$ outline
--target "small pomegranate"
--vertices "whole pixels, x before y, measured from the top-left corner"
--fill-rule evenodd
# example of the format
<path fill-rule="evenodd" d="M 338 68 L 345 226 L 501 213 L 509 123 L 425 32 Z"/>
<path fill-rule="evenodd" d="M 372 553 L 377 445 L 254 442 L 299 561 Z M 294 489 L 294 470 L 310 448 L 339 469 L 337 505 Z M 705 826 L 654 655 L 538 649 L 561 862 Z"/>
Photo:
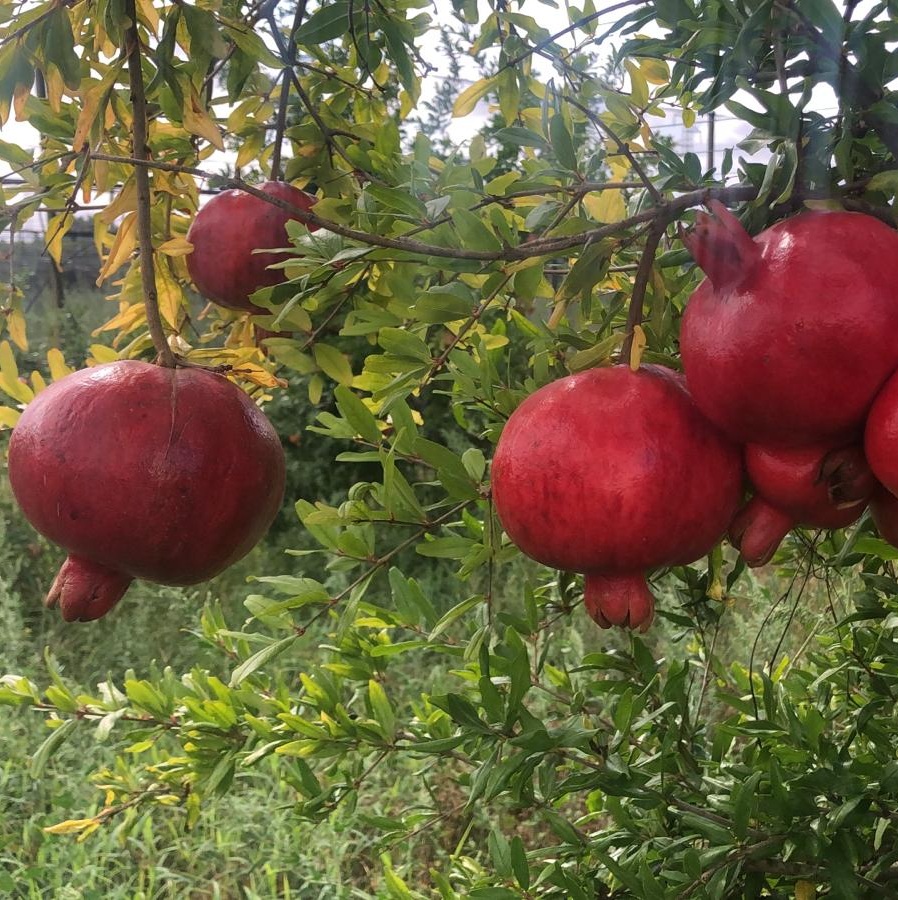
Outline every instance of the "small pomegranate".
<path fill-rule="evenodd" d="M 771 226 L 752 240 L 737 219 L 719 202 L 711 201 L 712 215 L 699 213 L 694 230 L 685 239 L 686 245 L 707 276 L 689 300 L 682 320 L 680 343 L 688 388 L 702 412 L 737 441 L 774 446 L 809 446 L 828 439 L 848 440 L 859 427 L 878 390 L 898 365 L 898 234 L 874 217 L 852 212 L 805 212 Z"/>
<path fill-rule="evenodd" d="M 66 621 L 99 619 L 117 603 L 135 577 L 170 585 L 187 585 L 207 580 L 245 555 L 267 530 L 281 504 L 285 477 L 284 453 L 271 423 L 243 391 L 223 377 L 198 369 L 170 369 L 135 361 L 120 361 L 73 373 L 48 387 L 29 404 L 12 434 L 9 449 L 9 477 L 16 500 L 34 528 L 69 551 L 45 601 L 48 606 L 59 605 Z"/>
<path fill-rule="evenodd" d="M 877 486 L 860 447 L 855 445 L 837 448 L 822 445 L 800 448 L 766 448 L 749 443 L 744 450 L 747 473 L 756 493 L 732 521 L 729 533 L 731 542 L 737 547 L 748 565 L 754 567 L 767 564 L 788 532 L 798 525 L 829 529 L 845 527 L 858 519 Z"/>
<path fill-rule="evenodd" d="M 290 257 L 284 254 L 253 251 L 287 247 L 286 223 L 291 220 L 304 221 L 300 213 L 294 214 L 241 190 L 233 189 L 219 193 L 199 209 L 186 237 L 194 246 L 193 252 L 187 256 L 188 271 L 200 294 L 221 306 L 258 313 L 268 312 L 251 303 L 249 296 L 259 288 L 278 284 L 284 280 L 283 270 L 267 268 Z M 318 198 L 284 182 L 270 181 L 259 186 L 260 190 L 304 210 L 310 210 Z M 316 226 L 309 226 L 310 231 L 318 230 Z"/>
<path fill-rule="evenodd" d="M 530 395 L 511 416 L 501 435 L 492 466 L 492 494 L 500 520 L 512 541 L 527 555 L 552 567 L 586 573 L 585 600 L 587 611 L 600 626 L 622 625 L 645 630 L 653 619 L 654 603 L 643 573 L 648 569 L 689 563 L 707 553 L 723 534 L 740 500 L 742 472 L 739 450 L 699 413 L 686 390 L 681 376 L 661 366 L 644 366 L 634 373 L 625 365 L 591 370 L 557 380 Z"/>

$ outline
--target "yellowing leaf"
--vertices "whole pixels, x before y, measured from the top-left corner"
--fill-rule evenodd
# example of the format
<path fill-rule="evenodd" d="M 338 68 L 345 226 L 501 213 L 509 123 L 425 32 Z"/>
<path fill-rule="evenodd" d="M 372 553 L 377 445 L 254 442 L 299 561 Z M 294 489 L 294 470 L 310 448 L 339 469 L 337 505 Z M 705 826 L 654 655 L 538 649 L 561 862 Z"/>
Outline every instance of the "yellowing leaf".
<path fill-rule="evenodd" d="M 61 255 L 63 238 L 73 225 L 75 216 L 70 212 L 64 212 L 54 216 L 49 220 L 46 233 L 46 245 L 47 251 L 57 268 L 61 270 Z"/>
<path fill-rule="evenodd" d="M 107 225 L 112 225 L 115 220 L 126 213 L 136 210 L 137 206 L 137 191 L 136 180 L 132 175 L 123 185 L 115 199 L 103 210 L 98 214 L 98 218 Z"/>
<path fill-rule="evenodd" d="M 36 395 L 46 388 L 46 382 L 45 380 L 39 371 L 36 370 L 31 373 L 31 382 L 33 390 Z"/>
<path fill-rule="evenodd" d="M 29 386 L 20 380 L 17 366 L 12 349 L 8 341 L 2 341 L 0 345 L 0 387 L 6 394 L 23 403 L 28 403 L 33 399 L 34 393 Z"/>
<path fill-rule="evenodd" d="M 145 321 L 145 309 L 142 303 L 136 303 L 125 306 L 115 317 L 93 331 L 92 335 L 96 336 L 104 331 L 113 330 L 118 330 L 124 332 L 128 332 Z"/>
<path fill-rule="evenodd" d="M 49 826 L 42 829 L 45 833 L 60 835 L 80 832 L 89 827 L 98 824 L 96 818 L 88 818 L 84 819 L 79 819 L 67 820 L 52 826 Z"/>
<path fill-rule="evenodd" d="M 113 362 L 120 358 L 118 353 L 110 347 L 108 347 L 104 344 L 90 344 L 90 352 L 91 358 L 96 362 L 100 363 Z"/>
<path fill-rule="evenodd" d="M 180 236 L 169 239 L 164 242 L 157 248 L 159 252 L 172 257 L 177 257 L 187 255 L 193 251 L 193 244 L 186 239 L 186 237 Z"/>
<path fill-rule="evenodd" d="M 278 378 L 268 371 L 260 366 L 250 363 L 242 363 L 230 373 L 234 376 L 260 386 L 265 387 L 279 387 L 283 388 L 287 387 L 287 382 Z"/>
<path fill-rule="evenodd" d="M 137 0 L 136 7 L 137 5 L 138 18 L 143 20 L 154 35 L 157 34 L 160 21 L 158 13 L 155 8 L 152 0 Z"/>
<path fill-rule="evenodd" d="M 15 308 L 10 311 L 7 320 L 7 325 L 10 337 L 14 344 L 23 351 L 27 351 L 28 347 L 28 343 L 26 333 L 26 324 L 24 316 L 20 309 Z"/>
<path fill-rule="evenodd" d="M 453 117 L 463 117 L 469 115 L 475 108 L 479 102 L 493 87 L 495 78 L 484 78 L 475 82 L 459 94 L 453 107 Z"/>
<path fill-rule="evenodd" d="M 639 368 L 643 352 L 647 343 L 646 335 L 641 325 L 635 325 L 633 332 L 633 337 L 629 357 L 629 364 L 631 371 L 636 372 Z"/>
<path fill-rule="evenodd" d="M 53 381 L 60 380 L 75 371 L 66 365 L 62 352 L 56 348 L 51 348 L 47 353 L 47 357 L 48 367 Z"/>
<path fill-rule="evenodd" d="M 102 284 L 104 280 L 119 269 L 131 256 L 137 244 L 136 225 L 136 212 L 131 212 L 122 220 L 112 246 L 104 262 L 96 282 L 98 286 Z"/>
<path fill-rule="evenodd" d="M 156 285 L 158 305 L 164 321 L 173 329 L 177 330 L 179 322 L 179 316 L 183 298 L 183 291 L 181 287 L 168 273 L 166 264 L 162 263 L 156 266 Z"/>
<path fill-rule="evenodd" d="M 21 415 L 21 412 L 10 407 L 6 406 L 0 406 L 0 426 L 7 428 L 14 428 L 18 421 Z"/>
<path fill-rule="evenodd" d="M 185 92 L 182 120 L 184 127 L 189 132 L 205 139 L 217 149 L 225 150 L 220 130 L 204 107 L 195 88 L 191 87 L 190 92 Z"/>
<path fill-rule="evenodd" d="M 682 111 L 682 118 L 685 129 L 692 128 L 695 123 L 696 117 L 695 109 L 690 108 L 684 108 Z"/>
<path fill-rule="evenodd" d="M 666 84 L 669 80 L 669 68 L 667 62 L 663 60 L 650 58 L 643 58 L 639 60 L 639 67 L 646 80 L 655 84 Z"/>
<path fill-rule="evenodd" d="M 614 189 L 597 192 L 592 192 L 584 196 L 584 205 L 589 213 L 600 223 L 612 223 L 620 221 L 626 217 L 627 211 L 622 191 Z"/>
<path fill-rule="evenodd" d="M 801 879 L 796 882 L 794 890 L 795 900 L 815 900 L 817 893 L 815 883 Z"/>

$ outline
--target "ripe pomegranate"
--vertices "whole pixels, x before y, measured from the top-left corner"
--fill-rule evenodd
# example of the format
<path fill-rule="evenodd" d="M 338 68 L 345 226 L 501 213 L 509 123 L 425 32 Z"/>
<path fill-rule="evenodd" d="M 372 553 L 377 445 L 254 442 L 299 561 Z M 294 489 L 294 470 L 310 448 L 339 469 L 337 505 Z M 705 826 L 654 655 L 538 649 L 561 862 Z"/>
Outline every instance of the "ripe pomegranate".
<path fill-rule="evenodd" d="M 734 518 L 729 531 L 730 540 L 740 551 L 747 564 L 752 567 L 764 565 L 769 561 L 787 533 L 798 525 L 828 529 L 845 527 L 860 517 L 877 484 L 858 445 L 835 448 L 825 445 L 797 448 L 767 448 L 749 443 L 744 452 L 747 472 L 756 494 Z"/>
<path fill-rule="evenodd" d="M 622 625 L 645 630 L 653 618 L 654 602 L 643 575 L 646 569 L 689 563 L 707 553 L 724 532 L 741 498 L 741 464 L 739 450 L 699 413 L 686 390 L 682 376 L 661 366 L 644 366 L 634 373 L 626 365 L 591 370 L 557 380 L 530 395 L 511 416 L 501 435 L 492 466 L 492 494 L 500 520 L 512 541 L 527 555 L 549 566 L 586 573 L 585 600 L 587 611 L 600 626 Z"/>
<path fill-rule="evenodd" d="M 884 489 L 880 489 L 870 501 L 871 517 L 881 537 L 894 546 L 898 547 L 898 498 Z"/>
<path fill-rule="evenodd" d="M 686 245 L 707 277 L 689 299 L 682 322 L 680 341 L 686 381 L 698 407 L 734 440 L 772 446 L 808 446 L 827 439 L 851 440 L 879 389 L 898 364 L 898 234 L 874 217 L 852 212 L 805 212 L 772 226 L 752 239 L 733 215 L 719 202 L 711 201 L 712 215 L 699 213 L 693 232 L 685 237 Z"/>
<path fill-rule="evenodd" d="M 877 396 L 870 410 L 865 426 L 864 443 L 866 457 L 875 476 L 890 493 L 898 495 L 898 372 L 888 380 Z"/>
<path fill-rule="evenodd" d="M 290 257 L 282 253 L 258 253 L 253 251 L 287 246 L 288 242 L 285 226 L 289 220 L 304 221 L 300 213 L 293 214 L 244 191 L 233 189 L 219 193 L 200 208 L 186 236 L 193 245 L 193 252 L 187 256 L 188 271 L 200 294 L 221 306 L 258 313 L 268 312 L 251 303 L 249 296 L 259 288 L 277 284 L 284 280 L 283 270 L 267 268 Z M 303 210 L 311 209 L 318 198 L 284 182 L 270 181 L 258 186 L 261 191 L 290 203 Z M 309 226 L 310 231 L 318 230 L 316 226 Z"/>
<path fill-rule="evenodd" d="M 99 619 L 117 603 L 135 577 L 173 586 L 205 581 L 245 555 L 264 534 L 278 511 L 284 490 L 285 468 L 283 451 L 272 425 L 245 393 L 223 377 L 198 369 L 170 369 L 136 361 L 120 361 L 73 373 L 48 387 L 29 404 L 12 434 L 9 449 L 9 475 L 15 498 L 34 528 L 69 551 L 45 601 L 48 606 L 59 605 L 66 621 Z"/>

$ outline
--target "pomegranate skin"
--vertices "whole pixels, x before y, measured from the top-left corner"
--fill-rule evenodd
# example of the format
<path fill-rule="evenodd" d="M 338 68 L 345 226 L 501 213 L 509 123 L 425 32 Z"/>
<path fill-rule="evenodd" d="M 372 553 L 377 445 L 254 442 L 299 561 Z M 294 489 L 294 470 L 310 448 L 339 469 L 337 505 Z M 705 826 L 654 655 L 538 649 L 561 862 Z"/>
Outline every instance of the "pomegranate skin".
<path fill-rule="evenodd" d="M 870 410 L 865 427 L 864 440 L 865 453 L 873 473 L 886 489 L 893 494 L 898 494 L 898 372 L 886 384 L 877 396 Z"/>
<path fill-rule="evenodd" d="M 838 447 L 822 444 L 799 448 L 769 448 L 749 443 L 744 450 L 746 470 L 756 493 L 733 520 L 729 532 L 730 540 L 740 551 L 747 564 L 752 567 L 764 565 L 769 561 L 788 532 L 798 525 L 830 529 L 845 527 L 858 519 L 878 485 L 866 461 L 861 447 L 857 445 Z"/>
<path fill-rule="evenodd" d="M 221 306 L 258 313 L 269 312 L 251 303 L 249 296 L 259 288 L 284 282 L 284 271 L 267 267 L 290 258 L 287 254 L 253 252 L 268 248 L 282 248 L 289 245 L 285 227 L 289 220 L 304 221 L 300 214 L 293 214 L 241 190 L 233 189 L 219 193 L 199 209 L 186 237 L 195 248 L 187 257 L 188 271 L 199 293 Z M 311 209 L 318 198 L 284 182 L 268 181 L 258 187 L 261 191 L 290 203 L 303 210 Z M 316 226 L 309 226 L 310 231 L 318 230 Z"/>
<path fill-rule="evenodd" d="M 870 502 L 871 517 L 881 537 L 886 541 L 894 546 L 898 547 L 898 498 L 886 490 L 880 490 Z"/>
<path fill-rule="evenodd" d="M 690 563 L 708 552 L 724 532 L 741 498 L 742 467 L 739 450 L 700 414 L 686 391 L 682 376 L 660 366 L 644 366 L 634 374 L 626 365 L 591 370 L 557 380 L 530 395 L 511 416 L 503 431 L 492 463 L 492 494 L 499 517 L 511 540 L 527 555 L 551 567 L 586 573 L 586 606 L 591 616 L 603 627 L 615 624 L 645 629 L 651 621 L 654 604 L 642 574 L 649 568 Z"/>
<path fill-rule="evenodd" d="M 170 369 L 135 361 L 120 361 L 73 373 L 48 387 L 29 404 L 9 439 L 9 477 L 18 505 L 35 528 L 70 553 L 48 597 L 48 605 L 60 604 L 66 620 L 97 618 L 118 601 L 133 577 L 170 585 L 187 585 L 207 580 L 245 555 L 264 534 L 279 509 L 284 490 L 285 462 L 278 436 L 265 416 L 244 392 L 223 377 L 198 369 Z"/>
<path fill-rule="evenodd" d="M 807 446 L 829 438 L 847 439 L 861 424 L 878 390 L 898 364 L 898 233 L 871 216 L 850 212 L 805 212 L 776 224 L 751 240 L 733 214 L 713 200 L 713 217 L 700 212 L 694 231 L 685 238 L 687 246 L 708 277 L 691 296 L 682 319 L 680 345 L 688 387 L 701 411 L 735 440 L 773 446 Z"/>

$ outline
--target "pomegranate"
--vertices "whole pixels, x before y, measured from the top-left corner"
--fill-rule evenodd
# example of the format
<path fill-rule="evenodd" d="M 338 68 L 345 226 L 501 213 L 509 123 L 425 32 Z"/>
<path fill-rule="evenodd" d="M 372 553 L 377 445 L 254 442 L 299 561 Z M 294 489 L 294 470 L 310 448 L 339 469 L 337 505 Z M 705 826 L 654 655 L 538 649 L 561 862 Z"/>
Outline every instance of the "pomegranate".
<path fill-rule="evenodd" d="M 898 372 L 885 385 L 877 396 L 870 410 L 865 426 L 864 443 L 866 457 L 875 476 L 890 493 L 898 495 Z"/>
<path fill-rule="evenodd" d="M 871 516 L 876 527 L 882 538 L 894 546 L 898 547 L 898 498 L 884 489 L 880 489 L 873 498 L 870 503 Z"/>
<path fill-rule="evenodd" d="M 767 448 L 751 444 L 744 447 L 746 469 L 756 494 L 737 515 L 730 526 L 730 540 L 740 551 L 747 564 L 752 567 L 767 564 L 788 532 L 798 525 L 828 529 L 845 527 L 859 517 L 877 486 L 860 447 L 855 445 L 833 449 L 826 445 L 797 448 Z"/>
<path fill-rule="evenodd" d="M 685 237 L 686 245 L 707 277 L 690 298 L 682 320 L 680 344 L 688 387 L 701 411 L 735 440 L 773 446 L 809 446 L 828 439 L 851 440 L 878 391 L 898 364 L 898 234 L 873 216 L 850 212 L 804 212 L 771 227 L 752 239 L 735 217 L 719 202 L 711 201 L 712 215 L 699 212 L 694 231 Z"/>
<path fill-rule="evenodd" d="M 304 221 L 300 213 L 294 214 L 241 190 L 233 189 L 219 193 L 200 208 L 188 232 L 187 238 L 193 245 L 193 252 L 187 256 L 188 271 L 199 292 L 208 299 L 224 307 L 258 313 L 268 312 L 252 304 L 248 297 L 259 288 L 278 284 L 284 280 L 283 270 L 267 268 L 290 257 L 284 254 L 253 251 L 288 246 L 285 224 L 291 220 Z M 259 186 L 261 191 L 285 201 L 302 210 L 311 210 L 317 198 L 284 182 L 270 181 Z M 318 230 L 316 226 L 309 226 L 310 231 Z"/>
<path fill-rule="evenodd" d="M 512 541 L 527 555 L 549 566 L 586 573 L 585 600 L 587 611 L 600 626 L 622 625 L 645 630 L 653 619 L 654 603 L 643 573 L 648 569 L 689 563 L 708 552 L 724 532 L 742 496 L 740 451 L 700 414 L 686 390 L 682 376 L 661 366 L 644 366 L 634 373 L 625 365 L 591 370 L 557 380 L 530 395 L 511 416 L 501 435 L 492 466 L 492 494 L 499 518 Z"/>
<path fill-rule="evenodd" d="M 266 531 L 281 505 L 285 475 L 284 454 L 272 425 L 246 394 L 225 378 L 200 369 L 170 369 L 136 361 L 120 361 L 73 373 L 48 387 L 26 409 L 10 437 L 9 474 L 14 495 L 27 519 L 44 535 L 69 551 L 45 602 L 60 607 L 66 621 L 99 619 L 117 603 L 135 577 L 170 585 L 188 585 L 208 579 L 245 555 Z"/>

